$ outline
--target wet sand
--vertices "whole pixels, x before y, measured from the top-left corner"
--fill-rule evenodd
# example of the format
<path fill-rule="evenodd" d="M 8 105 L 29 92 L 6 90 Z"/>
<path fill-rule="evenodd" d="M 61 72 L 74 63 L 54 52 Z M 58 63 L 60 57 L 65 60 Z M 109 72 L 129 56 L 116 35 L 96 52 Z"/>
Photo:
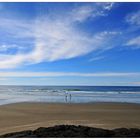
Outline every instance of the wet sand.
<path fill-rule="evenodd" d="M 13 104 L 5 105 L 0 106 L 0 135 L 3 134 L 7 133 L 20 131 L 25 130 L 33 130 L 39 127 L 45 127 L 57 125 L 68 124 L 78 125 L 82 125 L 100 128 L 104 128 L 111 129 L 123 127 L 128 128 L 140 128 L 140 104 L 136 104 L 116 103 L 100 103 L 78 104 L 73 104 L 47 103 L 17 103 Z"/>

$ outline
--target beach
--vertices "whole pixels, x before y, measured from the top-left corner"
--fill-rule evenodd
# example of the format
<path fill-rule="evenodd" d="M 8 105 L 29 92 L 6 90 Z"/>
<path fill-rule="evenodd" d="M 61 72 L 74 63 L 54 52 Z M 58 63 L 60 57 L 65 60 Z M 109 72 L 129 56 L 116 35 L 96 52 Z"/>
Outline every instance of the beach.
<path fill-rule="evenodd" d="M 90 103 L 84 104 L 56 103 L 28 103 L 24 102 L 26 103 L 18 103 L 3 105 L 0 106 L 0 135 L 3 134 L 12 132 L 16 132 L 24 130 L 33 130 L 39 127 L 47 127 L 57 125 L 68 124 L 77 125 L 81 125 L 93 127 L 111 129 L 124 127 L 127 128 L 140 128 L 140 104 L 118 103 Z"/>

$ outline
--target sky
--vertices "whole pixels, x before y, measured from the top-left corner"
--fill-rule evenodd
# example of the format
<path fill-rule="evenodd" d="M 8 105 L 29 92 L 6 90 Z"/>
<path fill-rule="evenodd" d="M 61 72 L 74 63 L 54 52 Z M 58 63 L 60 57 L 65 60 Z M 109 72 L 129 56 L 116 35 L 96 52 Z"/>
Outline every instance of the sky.
<path fill-rule="evenodd" d="M 70 3 L 66 2 L 60 3 L 42 2 L 14 2 L 8 3 L 4 2 L 0 2 L 0 85 L 73 85 L 118 86 L 140 86 L 140 3 L 122 3 L 97 3 L 93 2 L 87 3 L 86 2 L 82 3 Z"/>

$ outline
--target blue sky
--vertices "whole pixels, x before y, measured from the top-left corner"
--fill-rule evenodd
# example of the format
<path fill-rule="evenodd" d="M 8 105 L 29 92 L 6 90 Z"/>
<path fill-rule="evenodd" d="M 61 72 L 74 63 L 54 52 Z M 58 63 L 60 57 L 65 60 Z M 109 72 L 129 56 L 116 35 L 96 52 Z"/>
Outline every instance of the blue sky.
<path fill-rule="evenodd" d="M 72 3 L 38 3 L 31 3 L 27 2 L 23 3 L 1 3 L 0 4 L 0 79 L 0 85 L 76 85 L 131 85 L 136 86 L 140 85 L 140 3 Z"/>

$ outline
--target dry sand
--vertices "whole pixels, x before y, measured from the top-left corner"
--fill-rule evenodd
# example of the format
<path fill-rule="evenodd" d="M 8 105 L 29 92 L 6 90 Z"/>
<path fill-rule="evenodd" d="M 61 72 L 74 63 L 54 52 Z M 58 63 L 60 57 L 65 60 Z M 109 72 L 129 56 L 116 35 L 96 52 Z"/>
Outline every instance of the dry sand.
<path fill-rule="evenodd" d="M 83 125 L 101 128 L 106 128 L 110 129 L 123 127 L 130 128 L 140 128 L 140 104 L 136 104 L 114 103 L 101 103 L 79 104 L 73 104 L 43 103 L 14 103 L 16 104 L 12 104 L 0 106 L 0 135 L 3 134 L 11 132 L 15 132 L 24 130 L 35 129 L 39 127 L 46 127 L 55 125 L 66 124 Z"/>

